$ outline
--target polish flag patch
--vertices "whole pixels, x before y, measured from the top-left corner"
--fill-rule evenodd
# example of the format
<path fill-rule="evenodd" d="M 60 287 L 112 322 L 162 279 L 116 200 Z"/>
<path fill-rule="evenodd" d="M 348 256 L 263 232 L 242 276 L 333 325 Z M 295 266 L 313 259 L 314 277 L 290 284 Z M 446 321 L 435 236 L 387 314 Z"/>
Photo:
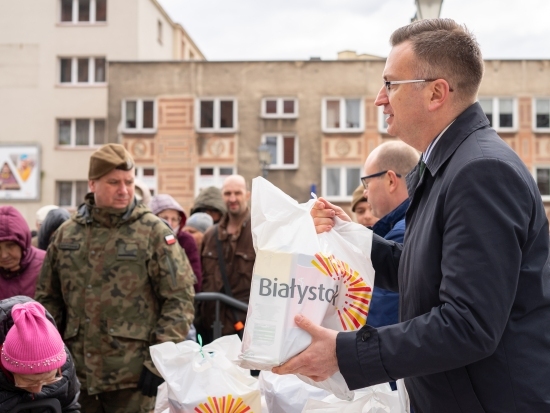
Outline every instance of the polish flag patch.
<path fill-rule="evenodd" d="M 171 234 L 164 237 L 166 242 L 168 245 L 172 245 L 172 244 L 176 243 L 176 239 L 174 235 Z"/>

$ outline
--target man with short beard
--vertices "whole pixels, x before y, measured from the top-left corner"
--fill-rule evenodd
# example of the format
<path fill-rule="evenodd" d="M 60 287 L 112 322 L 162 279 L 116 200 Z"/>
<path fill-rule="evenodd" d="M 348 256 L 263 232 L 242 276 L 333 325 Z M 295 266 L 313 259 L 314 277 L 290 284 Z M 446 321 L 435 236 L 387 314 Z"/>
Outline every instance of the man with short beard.
<path fill-rule="evenodd" d="M 225 268 L 225 273 L 233 298 L 246 302 L 249 300 L 252 274 L 255 258 L 255 252 L 253 246 L 250 219 L 250 210 L 248 204 L 251 195 L 244 177 L 237 175 L 231 175 L 225 181 L 222 188 L 222 194 L 227 210 L 219 223 L 209 228 L 204 235 L 201 252 L 201 258 L 203 269 L 203 292 L 217 292 L 226 293 L 221 267 Z M 220 318 L 223 326 L 222 335 L 234 334 L 243 330 L 246 314 L 220 304 Z M 212 340 L 212 326 L 215 315 L 215 302 L 202 302 L 199 306 L 197 329 L 206 343 Z M 222 260 L 219 259 L 218 250 L 222 252 Z"/>
<path fill-rule="evenodd" d="M 134 194 L 134 161 L 122 145 L 108 144 L 93 153 L 90 160 L 89 185 L 91 192 L 86 195 L 85 202 L 73 217 L 59 228 L 48 250 L 37 287 L 36 299 L 48 309 L 64 333 L 63 338 L 73 355 L 78 377 L 82 385 L 80 400 L 82 412 L 135 413 L 152 410 L 158 385 L 163 381 L 153 364 L 149 352 L 149 346 L 168 341 L 179 342 L 185 339 L 193 319 L 194 278 L 189 263 L 172 230 L 142 203 L 136 201 Z"/>

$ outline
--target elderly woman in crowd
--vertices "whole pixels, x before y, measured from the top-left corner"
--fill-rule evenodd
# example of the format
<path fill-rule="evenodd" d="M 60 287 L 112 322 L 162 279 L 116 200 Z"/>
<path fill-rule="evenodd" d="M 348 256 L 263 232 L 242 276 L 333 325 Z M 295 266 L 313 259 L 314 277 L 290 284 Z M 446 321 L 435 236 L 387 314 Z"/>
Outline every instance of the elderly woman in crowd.
<path fill-rule="evenodd" d="M 59 400 L 63 413 L 77 413 L 81 410 L 78 401 L 80 386 L 71 356 L 54 324 L 53 318 L 48 314 L 42 305 L 27 297 L 18 296 L 0 301 L 0 351 L 1 355 L 0 370 L 0 412 L 11 412 L 20 403 L 36 401 L 43 399 L 55 399 Z"/>
<path fill-rule="evenodd" d="M 31 235 L 30 230 L 23 216 L 13 206 L 0 206 L 0 300 L 17 295 L 24 295 L 30 297 L 34 297 L 37 280 L 46 252 L 31 246 Z"/>
<path fill-rule="evenodd" d="M 196 212 L 190 216 L 182 230 L 191 235 L 195 241 L 198 250 L 201 251 L 202 242 L 204 234 L 209 227 L 213 225 L 213 221 L 212 217 L 208 214 L 203 212 Z"/>
<path fill-rule="evenodd" d="M 160 194 L 153 197 L 150 203 L 150 208 L 154 214 L 165 220 L 170 226 L 176 235 L 180 245 L 185 251 L 197 280 L 195 286 L 195 292 L 199 292 L 202 284 L 202 270 L 199 252 L 192 236 L 182 230 L 186 223 L 186 216 L 184 211 L 180 204 L 171 196 L 167 194 Z"/>

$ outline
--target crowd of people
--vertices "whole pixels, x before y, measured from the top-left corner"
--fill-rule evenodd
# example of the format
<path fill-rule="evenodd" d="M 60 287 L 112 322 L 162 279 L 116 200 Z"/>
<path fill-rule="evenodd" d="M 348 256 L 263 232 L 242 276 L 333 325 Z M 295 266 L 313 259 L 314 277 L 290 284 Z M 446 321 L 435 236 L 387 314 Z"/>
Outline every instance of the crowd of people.
<path fill-rule="evenodd" d="M 385 109 L 389 133 L 402 139 L 377 146 L 366 158 L 361 185 L 354 191 L 350 208 L 359 223 L 373 230 L 371 259 L 377 275 L 366 325 L 357 331 L 340 333 L 317 326 L 299 314 L 295 324 L 312 334 L 311 346 L 273 371 L 279 374 L 299 373 L 319 382 L 339 371 L 351 390 L 389 381 L 395 390 L 395 381 L 404 378 L 414 413 L 541 412 L 550 410 L 549 387 L 545 378 L 550 372 L 550 337 L 544 328 L 550 316 L 550 290 L 548 222 L 537 186 L 520 158 L 492 130 L 476 98 L 484 66 L 477 42 L 465 28 L 446 18 L 415 22 L 393 33 L 382 86 L 375 103 Z M 196 292 L 219 292 L 248 303 L 255 255 L 252 239 L 249 184 L 240 174 L 227 177 L 221 189 L 212 187 L 202 190 L 188 214 L 170 194 L 150 195 L 148 190 L 135 182 L 133 160 L 122 144 L 107 144 L 91 155 L 88 174 L 90 191 L 74 214 L 50 204 L 40 209 L 36 217 L 37 235 L 33 238 L 24 217 L 12 206 L 0 206 L 0 412 L 8 411 L 21 402 L 57 398 L 64 412 L 151 412 L 157 390 L 163 380 L 150 359 L 150 345 L 195 338 L 198 332 L 206 344 L 213 339 L 214 302 L 194 302 Z M 343 210 L 320 197 L 310 213 L 318 233 L 332 230 L 336 218 L 352 220 Z M 222 334 L 242 334 L 246 313 L 220 304 Z"/>

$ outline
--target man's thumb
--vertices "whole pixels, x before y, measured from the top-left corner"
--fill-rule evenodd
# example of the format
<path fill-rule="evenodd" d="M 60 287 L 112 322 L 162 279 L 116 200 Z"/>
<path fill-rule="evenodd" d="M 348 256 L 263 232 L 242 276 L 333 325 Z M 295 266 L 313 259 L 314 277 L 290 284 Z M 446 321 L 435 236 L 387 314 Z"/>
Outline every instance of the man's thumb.
<path fill-rule="evenodd" d="M 317 331 L 318 327 L 319 326 L 315 325 L 310 319 L 301 314 L 299 314 L 295 316 L 294 320 L 298 327 L 304 330 L 309 333 L 313 336 L 316 331 Z"/>

